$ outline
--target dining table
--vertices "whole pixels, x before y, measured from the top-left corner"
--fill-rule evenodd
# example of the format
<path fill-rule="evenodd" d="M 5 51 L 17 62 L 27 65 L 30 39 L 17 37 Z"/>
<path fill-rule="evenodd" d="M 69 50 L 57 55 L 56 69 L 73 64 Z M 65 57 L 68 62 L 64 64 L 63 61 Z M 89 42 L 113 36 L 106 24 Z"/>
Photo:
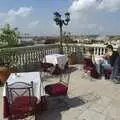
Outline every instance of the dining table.
<path fill-rule="evenodd" d="M 64 69 L 66 64 L 68 61 L 68 57 L 66 55 L 62 54 L 52 54 L 50 55 L 46 55 L 45 58 L 45 62 L 50 63 L 52 63 L 54 66 L 57 65 L 60 67 L 58 68 Z"/>
<path fill-rule="evenodd" d="M 19 73 L 11 73 L 10 76 L 9 76 L 7 81 L 8 85 L 16 82 L 24 82 L 30 84 L 31 80 L 33 83 L 33 88 L 34 96 L 38 98 L 39 100 L 40 98 L 40 97 L 44 95 L 44 92 L 41 80 L 40 73 L 41 72 L 23 72 Z M 6 85 L 4 85 L 3 92 L 3 96 L 6 96 Z"/>
<path fill-rule="evenodd" d="M 41 102 L 41 98 L 43 99 L 45 95 L 44 88 L 42 83 L 41 74 L 40 72 L 21 72 L 19 73 L 11 73 L 7 80 L 7 83 L 8 85 L 16 82 L 22 82 L 30 84 L 31 80 L 33 83 L 33 88 L 34 96 L 37 97 L 38 101 L 37 99 L 37 104 L 40 105 L 42 104 L 40 104 Z M 6 92 L 6 84 L 4 84 L 3 91 L 3 96 L 4 110 L 3 109 L 4 113 L 4 117 L 8 117 L 9 113 L 8 115 L 8 104 Z"/>

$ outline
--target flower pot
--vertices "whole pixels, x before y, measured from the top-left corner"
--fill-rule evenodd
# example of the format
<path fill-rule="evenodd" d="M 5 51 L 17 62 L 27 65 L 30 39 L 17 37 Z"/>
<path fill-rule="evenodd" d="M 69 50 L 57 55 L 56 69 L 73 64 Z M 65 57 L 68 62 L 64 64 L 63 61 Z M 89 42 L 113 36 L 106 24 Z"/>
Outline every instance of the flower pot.
<path fill-rule="evenodd" d="M 4 67 L 0 67 L 0 81 L 1 83 L 5 83 L 5 82 L 9 76 L 10 74 L 10 70 L 8 68 Z"/>
<path fill-rule="evenodd" d="M 76 56 L 74 55 L 70 55 L 72 56 L 68 56 L 69 62 L 70 65 L 74 65 L 76 62 Z"/>

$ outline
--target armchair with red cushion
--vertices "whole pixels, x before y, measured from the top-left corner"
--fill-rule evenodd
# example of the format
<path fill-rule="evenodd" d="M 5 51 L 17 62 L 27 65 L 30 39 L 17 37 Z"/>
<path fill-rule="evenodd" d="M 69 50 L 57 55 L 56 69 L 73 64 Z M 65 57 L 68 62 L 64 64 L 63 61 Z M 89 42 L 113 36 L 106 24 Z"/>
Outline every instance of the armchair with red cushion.
<path fill-rule="evenodd" d="M 63 96 L 67 95 L 69 81 L 70 75 L 69 69 L 68 67 L 65 71 L 60 73 L 59 77 L 59 81 L 52 84 L 49 84 L 45 86 L 45 91 L 48 95 L 53 96 L 59 96 L 63 95 Z"/>
<path fill-rule="evenodd" d="M 99 78 L 99 74 L 97 72 L 96 68 L 91 59 L 84 58 L 84 59 L 79 62 L 82 64 L 83 64 L 83 68 L 87 74 L 88 73 L 89 73 L 91 77 L 95 78 Z"/>
<path fill-rule="evenodd" d="M 66 95 L 67 94 L 68 86 L 65 85 L 61 83 L 54 83 L 56 84 L 47 85 L 45 88 L 46 93 L 50 95 L 51 96 L 55 96 Z"/>

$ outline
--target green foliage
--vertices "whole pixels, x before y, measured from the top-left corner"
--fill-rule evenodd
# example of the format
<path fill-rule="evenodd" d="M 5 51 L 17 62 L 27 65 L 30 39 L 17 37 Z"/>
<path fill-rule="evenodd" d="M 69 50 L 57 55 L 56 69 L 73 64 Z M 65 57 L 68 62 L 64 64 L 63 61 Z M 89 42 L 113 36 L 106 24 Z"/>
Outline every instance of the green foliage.
<path fill-rule="evenodd" d="M 0 81 L 0 87 L 3 87 L 4 85 L 5 84 Z"/>
<path fill-rule="evenodd" d="M 15 68 L 17 67 L 18 55 L 17 57 L 18 51 L 17 49 L 8 48 L 4 48 L 6 49 L 1 49 L 0 54 L 0 66 L 10 68 L 8 69 Z"/>
<path fill-rule="evenodd" d="M 17 28 L 12 28 L 9 24 L 5 24 L 3 28 L 1 28 L 0 39 L 1 44 L 3 42 L 8 43 L 6 44 L 10 47 L 18 45 L 18 41 L 19 33 L 17 30 Z"/>

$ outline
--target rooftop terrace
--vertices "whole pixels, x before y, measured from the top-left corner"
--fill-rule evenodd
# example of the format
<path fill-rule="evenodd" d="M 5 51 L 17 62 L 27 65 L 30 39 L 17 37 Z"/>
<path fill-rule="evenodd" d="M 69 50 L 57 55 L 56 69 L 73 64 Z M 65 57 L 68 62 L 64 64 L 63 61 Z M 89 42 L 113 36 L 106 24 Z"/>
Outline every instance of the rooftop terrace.
<path fill-rule="evenodd" d="M 78 65 L 73 65 L 71 66 L 72 70 L 70 78 L 69 89 L 67 98 L 63 98 L 65 102 L 61 102 L 57 99 L 55 99 L 48 97 L 48 99 L 49 105 L 47 110 L 38 116 L 38 120 L 120 120 L 120 84 L 115 84 L 111 81 L 109 80 L 91 79 L 88 75 L 82 74 L 85 72 L 81 69 L 81 65 L 77 64 Z M 2 108 L 2 88 L 0 88 L 0 108 Z M 2 109 L 0 109 L 0 118 L 2 118 Z"/>

